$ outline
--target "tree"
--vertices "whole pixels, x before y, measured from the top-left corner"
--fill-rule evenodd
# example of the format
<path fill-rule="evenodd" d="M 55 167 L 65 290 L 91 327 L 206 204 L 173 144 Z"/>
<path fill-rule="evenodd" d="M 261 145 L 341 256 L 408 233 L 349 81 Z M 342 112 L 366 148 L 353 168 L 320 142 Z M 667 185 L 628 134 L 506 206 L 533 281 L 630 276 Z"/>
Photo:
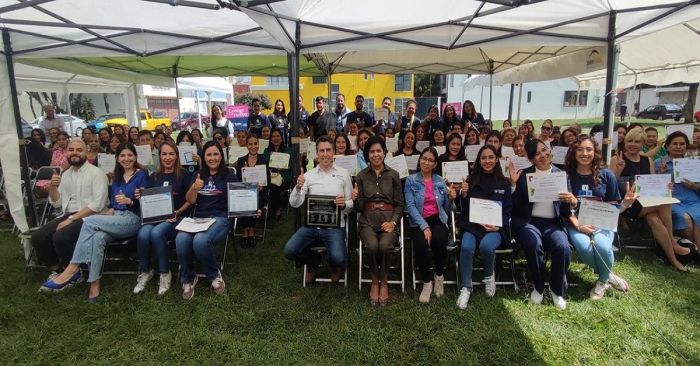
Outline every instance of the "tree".
<path fill-rule="evenodd" d="M 415 97 L 423 97 L 440 96 L 440 84 L 439 75 L 431 74 L 415 74 L 414 89 L 414 93 Z"/>
<path fill-rule="evenodd" d="M 255 94 L 249 92 L 241 95 L 236 95 L 236 100 L 234 101 L 238 104 L 245 104 L 252 108 L 252 100 L 257 97 L 261 100 L 261 110 L 271 109 L 273 107 L 270 99 L 267 95 L 263 93 Z"/>
<path fill-rule="evenodd" d="M 94 105 L 90 98 L 83 98 L 82 92 L 77 94 L 71 94 L 70 97 L 71 112 L 75 115 L 87 121 L 95 118 L 95 114 Z"/>

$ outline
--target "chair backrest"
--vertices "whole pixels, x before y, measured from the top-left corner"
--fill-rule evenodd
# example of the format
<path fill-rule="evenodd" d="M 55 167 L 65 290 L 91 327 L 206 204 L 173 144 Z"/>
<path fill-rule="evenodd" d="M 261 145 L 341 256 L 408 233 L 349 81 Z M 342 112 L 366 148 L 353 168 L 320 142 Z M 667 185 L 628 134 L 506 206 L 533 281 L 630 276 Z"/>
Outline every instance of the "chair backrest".
<path fill-rule="evenodd" d="M 62 170 L 60 166 L 43 166 L 45 167 L 40 167 L 37 171 L 35 178 L 37 180 L 50 180 L 54 172 L 58 172 L 59 176 L 62 172 Z"/>

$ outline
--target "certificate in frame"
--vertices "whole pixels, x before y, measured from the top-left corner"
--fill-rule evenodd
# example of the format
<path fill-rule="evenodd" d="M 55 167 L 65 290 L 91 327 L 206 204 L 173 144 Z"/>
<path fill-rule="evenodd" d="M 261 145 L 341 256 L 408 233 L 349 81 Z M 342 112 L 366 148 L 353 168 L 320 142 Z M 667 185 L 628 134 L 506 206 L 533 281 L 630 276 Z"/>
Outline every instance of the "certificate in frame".
<path fill-rule="evenodd" d="M 141 191 L 139 200 L 140 202 L 140 216 L 142 225 L 153 224 L 163 222 L 173 217 L 174 210 L 173 203 L 172 186 L 162 186 L 160 187 L 146 188 Z"/>
<path fill-rule="evenodd" d="M 312 195 L 308 195 L 306 202 L 306 226 L 327 227 L 340 227 L 340 208 L 335 203 L 335 196 Z"/>
<path fill-rule="evenodd" d="M 252 183 L 230 182 L 227 185 L 228 217 L 232 218 L 239 217 L 248 217 L 257 215 L 258 205 L 258 188 L 256 184 Z"/>

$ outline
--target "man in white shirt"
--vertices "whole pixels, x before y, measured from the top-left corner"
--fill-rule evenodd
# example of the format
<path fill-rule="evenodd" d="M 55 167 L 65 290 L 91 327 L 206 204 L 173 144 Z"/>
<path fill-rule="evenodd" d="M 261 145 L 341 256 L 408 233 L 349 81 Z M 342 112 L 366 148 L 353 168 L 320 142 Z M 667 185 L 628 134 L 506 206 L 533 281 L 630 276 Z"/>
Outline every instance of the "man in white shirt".
<path fill-rule="evenodd" d="M 61 131 L 65 130 L 64 129 L 64 121 L 60 118 L 56 116 L 54 107 L 50 105 L 46 105 L 43 109 L 44 109 L 45 117 L 39 122 L 39 127 L 47 133 L 52 128 L 57 128 Z"/>
<path fill-rule="evenodd" d="M 333 161 L 334 153 L 333 144 L 325 135 L 317 139 L 316 147 L 319 166 L 298 177 L 296 185 L 292 190 L 289 200 L 291 206 L 297 208 L 303 204 L 307 195 L 318 195 L 335 197 L 335 205 L 345 214 L 353 208 L 353 202 L 351 198 L 352 186 L 350 176 L 347 170 L 341 167 L 334 166 Z M 306 283 L 312 283 L 315 278 L 315 270 L 320 258 L 309 249 L 315 245 L 322 244 L 326 246 L 331 269 L 331 282 L 337 283 L 346 264 L 345 222 L 341 212 L 339 227 L 313 226 L 309 223 L 297 230 L 285 245 L 284 254 L 287 259 L 294 260 L 299 264 L 307 264 L 307 270 Z"/>
<path fill-rule="evenodd" d="M 70 141 L 67 148 L 70 167 L 60 176 L 58 171 L 52 176 L 49 191 L 49 201 L 54 207 L 62 209 L 63 215 L 49 222 L 35 231 L 32 235 L 32 242 L 36 250 L 39 261 L 50 269 L 54 271 L 49 278 L 59 273 L 61 268 L 69 264 L 73 254 L 74 248 L 82 227 L 83 218 L 102 211 L 108 205 L 108 183 L 106 175 L 99 168 L 87 162 L 87 147 L 81 139 L 77 138 Z"/>

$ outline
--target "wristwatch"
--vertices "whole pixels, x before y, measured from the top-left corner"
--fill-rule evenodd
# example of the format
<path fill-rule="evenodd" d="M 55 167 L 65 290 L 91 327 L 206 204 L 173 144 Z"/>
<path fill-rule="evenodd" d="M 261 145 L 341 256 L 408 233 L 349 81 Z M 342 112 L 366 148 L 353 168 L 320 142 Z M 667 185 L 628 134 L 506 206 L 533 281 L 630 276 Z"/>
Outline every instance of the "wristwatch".
<path fill-rule="evenodd" d="M 73 215 L 68 215 L 70 216 L 66 219 L 72 222 L 74 221 L 74 219 Z"/>

